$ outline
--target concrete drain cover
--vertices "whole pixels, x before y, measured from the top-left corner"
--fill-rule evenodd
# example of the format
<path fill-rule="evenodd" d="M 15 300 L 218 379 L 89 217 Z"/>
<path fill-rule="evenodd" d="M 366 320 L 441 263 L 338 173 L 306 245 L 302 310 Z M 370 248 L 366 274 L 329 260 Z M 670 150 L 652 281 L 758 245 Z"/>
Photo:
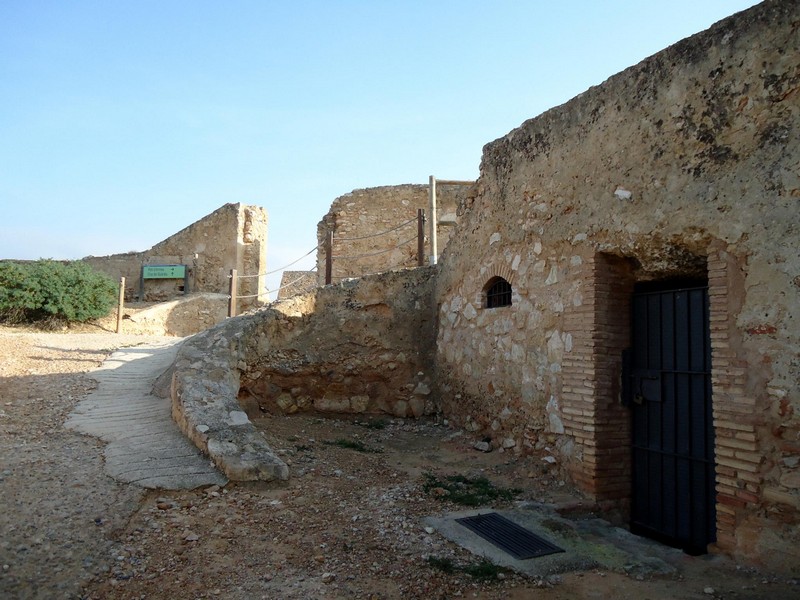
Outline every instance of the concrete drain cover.
<path fill-rule="evenodd" d="M 488 513 L 473 516 L 455 519 L 457 522 L 519 560 L 523 560 L 563 552 L 564 550 L 500 515 L 496 513 Z"/>

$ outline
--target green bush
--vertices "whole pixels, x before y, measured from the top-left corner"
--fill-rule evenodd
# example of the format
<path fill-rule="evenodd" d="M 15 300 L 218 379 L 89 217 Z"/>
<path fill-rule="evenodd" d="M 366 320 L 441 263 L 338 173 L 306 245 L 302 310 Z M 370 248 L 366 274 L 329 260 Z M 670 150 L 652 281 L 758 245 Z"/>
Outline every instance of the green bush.
<path fill-rule="evenodd" d="M 51 260 L 41 260 L 28 263 L 18 263 L 0 260 L 0 321 L 10 323 L 30 322 L 35 323 L 59 323 L 82 322 L 108 315 L 116 300 L 117 285 L 111 278 L 94 270 L 88 264 L 78 261 L 64 263 Z"/>

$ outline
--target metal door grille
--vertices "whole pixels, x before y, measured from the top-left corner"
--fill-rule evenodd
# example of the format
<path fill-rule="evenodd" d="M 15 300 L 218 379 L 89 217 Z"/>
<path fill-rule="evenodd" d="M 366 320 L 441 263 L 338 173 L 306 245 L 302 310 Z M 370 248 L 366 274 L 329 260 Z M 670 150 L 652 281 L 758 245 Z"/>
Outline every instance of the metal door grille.
<path fill-rule="evenodd" d="M 457 522 L 519 560 L 534 558 L 550 554 L 564 552 L 564 550 L 502 516 L 497 513 L 489 513 L 456 519 Z"/>
<path fill-rule="evenodd" d="M 705 552 L 707 545 L 716 539 L 715 496 L 714 437 L 711 397 L 711 358 L 708 319 L 708 296 L 706 287 L 633 294 L 632 303 L 632 349 L 628 358 L 625 393 L 633 411 L 632 451 L 632 530 L 696 553 Z"/>

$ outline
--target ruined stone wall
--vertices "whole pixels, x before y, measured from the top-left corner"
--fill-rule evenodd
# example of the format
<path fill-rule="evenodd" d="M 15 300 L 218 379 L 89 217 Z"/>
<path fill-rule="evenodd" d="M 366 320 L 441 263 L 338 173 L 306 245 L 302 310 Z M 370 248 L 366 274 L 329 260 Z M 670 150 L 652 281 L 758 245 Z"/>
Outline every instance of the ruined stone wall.
<path fill-rule="evenodd" d="M 336 283 L 346 278 L 359 277 L 366 274 L 413 267 L 417 266 L 418 236 L 417 211 L 422 208 L 429 218 L 429 186 L 408 184 L 355 190 L 335 200 L 329 211 L 318 225 L 317 234 L 320 247 L 317 253 L 317 275 L 320 285 L 324 285 L 326 260 L 324 243 L 329 230 L 334 232 L 332 281 Z M 455 222 L 458 205 L 468 197 L 472 188 L 466 185 L 437 184 L 437 242 L 439 253 L 447 245 Z M 430 263 L 429 221 L 425 226 L 425 265 Z M 391 232 L 405 222 L 409 223 Z"/>
<path fill-rule="evenodd" d="M 313 290 L 318 284 L 316 271 L 283 271 L 277 297 L 278 301 L 298 294 L 302 294 Z"/>
<path fill-rule="evenodd" d="M 161 301 L 171 299 L 184 293 L 184 280 L 144 280 L 144 298 L 139 298 L 141 286 L 141 266 L 146 265 L 181 264 L 188 267 L 188 284 L 190 292 L 228 293 L 230 270 L 236 268 L 240 276 L 238 295 L 253 296 L 265 292 L 264 277 L 242 277 L 263 274 L 266 270 L 267 217 L 264 208 L 239 204 L 227 204 L 144 252 L 84 258 L 85 262 L 115 278 L 126 276 L 126 300 L 137 298 L 146 301 Z M 259 297 L 244 298 L 239 301 L 240 308 L 246 310 L 266 301 L 266 294 Z"/>
<path fill-rule="evenodd" d="M 276 414 L 304 411 L 343 413 L 385 413 L 401 417 L 429 414 L 437 410 L 431 396 L 435 311 L 432 305 L 434 267 L 388 273 L 316 289 L 312 292 L 273 304 L 270 309 L 247 316 L 250 324 L 241 339 L 244 344 L 239 402 L 251 415 L 266 411 Z"/>
<path fill-rule="evenodd" d="M 226 319 L 228 315 L 228 294 L 194 293 L 175 300 L 159 303 L 147 308 L 133 311 L 126 309 L 122 324 L 122 333 L 133 333 L 140 335 L 172 336 L 186 337 L 208 329 Z"/>
<path fill-rule="evenodd" d="M 630 344 L 628 301 L 635 282 L 673 277 L 706 277 L 709 282 L 717 492 L 717 545 L 724 550 L 777 567 L 800 564 L 800 398 L 799 249 L 800 197 L 800 4 L 771 0 L 721 22 L 709 30 L 677 44 L 530 121 L 485 147 L 476 197 L 462 206 L 458 225 L 442 257 L 437 287 L 439 318 L 437 376 L 445 413 L 466 427 L 501 439 L 518 451 L 545 443 L 557 447 L 576 481 L 595 498 L 625 503 L 630 487 L 629 414 L 619 406 L 620 350 Z M 493 276 L 505 277 L 513 287 L 512 306 L 484 309 L 484 288 Z"/>

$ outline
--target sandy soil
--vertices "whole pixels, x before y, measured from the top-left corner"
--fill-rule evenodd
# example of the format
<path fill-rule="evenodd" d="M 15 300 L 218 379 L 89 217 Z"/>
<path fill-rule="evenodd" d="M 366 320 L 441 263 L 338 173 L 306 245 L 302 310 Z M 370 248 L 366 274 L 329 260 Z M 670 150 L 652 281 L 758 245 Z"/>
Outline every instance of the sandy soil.
<path fill-rule="evenodd" d="M 221 598 L 481 598 L 485 599 L 650 598 L 800 598 L 798 583 L 740 567 L 722 557 L 685 557 L 676 576 L 635 579 L 623 573 L 592 571 L 532 579 L 508 572 L 482 581 L 462 572 L 447 573 L 431 565 L 430 557 L 449 560 L 459 568 L 480 560 L 424 527 L 421 517 L 459 509 L 437 490 L 425 493 L 423 474 L 485 476 L 498 486 L 521 489 L 515 499 L 569 504 L 580 500 L 558 472 L 538 457 L 517 457 L 510 453 L 473 451 L 471 437 L 440 424 L 389 419 L 356 421 L 305 416 L 266 416 L 257 423 L 291 466 L 294 478 L 282 485 L 235 485 L 178 492 L 148 492 L 113 481 L 103 472 L 101 443 L 65 430 L 62 425 L 73 405 L 95 385 L 88 374 L 115 347 L 145 342 L 148 338 L 104 333 L 40 333 L 0 327 L 0 598 L 170 599 Z M 342 440 L 364 444 L 366 452 L 336 444 Z"/>

